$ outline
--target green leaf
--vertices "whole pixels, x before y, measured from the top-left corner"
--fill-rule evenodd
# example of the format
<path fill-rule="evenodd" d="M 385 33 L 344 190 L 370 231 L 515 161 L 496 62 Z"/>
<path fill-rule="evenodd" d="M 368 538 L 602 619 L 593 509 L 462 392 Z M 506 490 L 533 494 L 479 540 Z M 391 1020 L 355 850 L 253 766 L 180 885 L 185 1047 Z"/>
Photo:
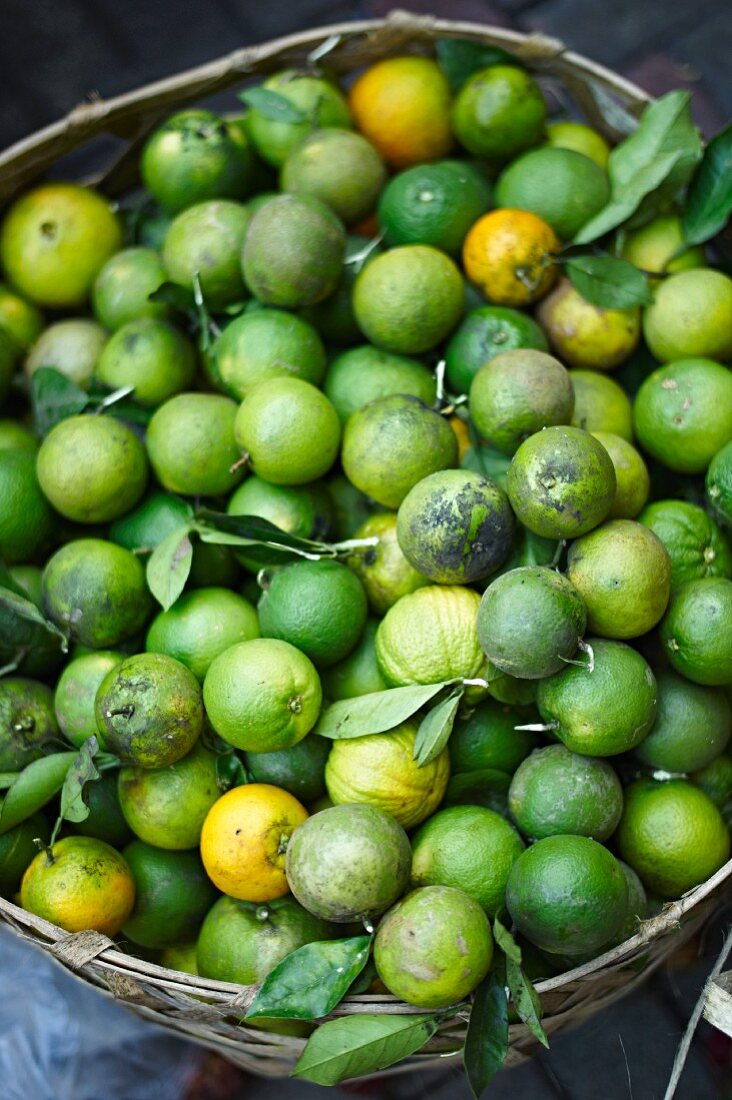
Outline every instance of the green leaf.
<path fill-rule="evenodd" d="M 203 526 L 198 528 L 203 541 L 216 541 L 207 536 L 206 528 L 211 528 L 215 531 L 233 536 L 232 545 L 260 545 L 282 549 L 287 549 L 315 556 L 336 556 L 328 544 L 299 537 L 286 532 L 267 520 L 257 516 L 239 515 L 231 515 L 201 508 L 197 513 L 197 518 Z"/>
<path fill-rule="evenodd" d="M 195 301 L 193 291 L 187 287 L 171 281 L 166 281 L 148 295 L 148 301 L 168 305 L 180 313 L 191 314 L 195 313 Z"/>
<path fill-rule="evenodd" d="M 147 583 L 150 591 L 166 612 L 182 593 L 189 575 L 192 562 L 193 549 L 190 537 L 191 524 L 185 522 L 160 542 L 148 559 L 146 570 Z"/>
<path fill-rule="evenodd" d="M 77 757 L 77 752 L 63 752 L 40 758 L 26 766 L 9 789 L 0 808 L 0 835 L 25 820 L 49 802 L 62 787 L 68 770 Z"/>
<path fill-rule="evenodd" d="M 218 787 L 224 792 L 234 787 L 249 783 L 249 778 L 242 762 L 234 751 L 218 753 L 216 761 L 216 778 Z"/>
<path fill-rule="evenodd" d="M 652 215 L 652 208 L 645 200 L 652 195 L 654 202 L 668 201 L 688 180 L 701 154 L 701 141 L 690 117 L 690 93 L 674 90 L 650 104 L 644 111 L 637 130 L 611 151 L 609 163 L 611 194 L 608 204 L 578 232 L 575 243 L 586 244 L 603 236 L 631 218 L 643 203 L 648 217 Z"/>
<path fill-rule="evenodd" d="M 37 627 L 41 626 L 49 633 L 59 637 L 66 646 L 68 638 L 52 621 L 46 619 L 38 607 L 30 600 L 10 588 L 0 587 L 0 636 L 12 638 L 15 644 L 19 646 L 30 644 L 37 638 Z"/>
<path fill-rule="evenodd" d="M 468 804 L 482 805 L 500 811 L 505 808 L 507 794 L 512 777 L 507 773 L 496 769 L 478 769 L 471 771 L 452 775 L 448 783 L 444 799 L 445 805 Z"/>
<path fill-rule="evenodd" d="M 549 1048 L 549 1042 L 541 1023 L 541 1002 L 530 980 L 517 962 L 511 957 L 507 956 L 506 967 L 507 982 L 514 1005 L 519 1016 L 537 1039 L 545 1048 Z"/>
<path fill-rule="evenodd" d="M 442 682 L 431 685 L 413 685 L 389 689 L 335 702 L 322 712 L 314 732 L 327 738 L 335 740 L 358 737 L 388 731 L 412 716 L 444 688 L 448 682 Z"/>
<path fill-rule="evenodd" d="M 436 44 L 437 60 L 446 77 L 452 93 L 456 93 L 471 76 L 484 69 L 496 65 L 509 65 L 521 67 L 520 61 L 513 55 L 497 46 L 487 45 L 467 39 L 439 39 Z"/>
<path fill-rule="evenodd" d="M 0 557 L 0 588 L 5 588 L 22 597 L 27 599 L 26 594 L 22 588 L 13 578 L 9 570 L 4 561 Z"/>
<path fill-rule="evenodd" d="M 505 927 L 497 916 L 494 920 L 493 932 L 496 943 L 503 952 L 507 959 L 512 960 L 516 965 L 520 966 L 522 961 L 521 950 L 510 932 Z"/>
<path fill-rule="evenodd" d="M 367 934 L 346 939 L 309 943 L 291 953 L 267 975 L 246 1015 L 247 1019 L 262 1017 L 313 1020 L 327 1015 L 338 1004 L 365 966 L 368 959 L 372 937 Z"/>
<path fill-rule="evenodd" d="M 300 123 L 308 120 L 308 115 L 294 104 L 285 96 L 273 90 L 258 86 L 243 90 L 237 97 L 250 108 L 262 116 L 272 121 L 286 123 Z"/>
<path fill-rule="evenodd" d="M 469 1083 L 474 1096 L 478 1098 L 504 1063 L 509 1043 L 508 1010 L 508 1000 L 504 984 L 496 973 L 492 972 L 484 979 L 475 992 L 469 1020 L 463 1056 Z"/>
<path fill-rule="evenodd" d="M 74 823 L 86 820 L 89 814 L 89 808 L 83 797 L 86 784 L 99 778 L 100 774 L 94 761 L 94 757 L 99 748 L 96 736 L 91 735 L 82 745 L 68 770 L 61 790 L 60 805 L 60 818 Z"/>
<path fill-rule="evenodd" d="M 18 772 L 2 772 L 0 775 L 0 790 L 6 790 L 14 784 L 20 773 Z"/>
<path fill-rule="evenodd" d="M 449 739 L 464 691 L 461 687 L 451 693 L 432 708 L 422 720 L 417 731 L 414 748 L 414 757 L 420 768 L 435 759 L 444 749 Z"/>
<path fill-rule="evenodd" d="M 335 1085 L 347 1079 L 378 1072 L 420 1050 L 437 1028 L 437 1018 L 429 1015 L 360 1014 L 332 1020 L 320 1025 L 310 1038 L 295 1066 L 291 1075 L 323 1085 Z"/>
<path fill-rule="evenodd" d="M 701 244 L 715 236 L 722 230 L 732 214 L 732 123 L 710 141 L 690 185 L 683 212 L 682 222 L 685 242 L 690 245 Z"/>
<path fill-rule="evenodd" d="M 626 136 L 631 134 L 638 128 L 638 118 L 623 106 L 621 102 L 601 84 L 591 79 L 587 85 L 601 115 L 610 128 L 619 135 Z"/>
<path fill-rule="evenodd" d="M 587 255 L 571 257 L 566 263 L 566 270 L 573 285 L 586 301 L 603 309 L 624 310 L 647 304 L 653 300 L 647 280 L 643 273 L 629 261 L 610 256 Z"/>
<path fill-rule="evenodd" d="M 33 373 L 30 383 L 30 393 L 36 435 L 45 436 L 60 420 L 82 413 L 89 403 L 89 395 L 61 372 L 51 367 L 41 367 Z"/>

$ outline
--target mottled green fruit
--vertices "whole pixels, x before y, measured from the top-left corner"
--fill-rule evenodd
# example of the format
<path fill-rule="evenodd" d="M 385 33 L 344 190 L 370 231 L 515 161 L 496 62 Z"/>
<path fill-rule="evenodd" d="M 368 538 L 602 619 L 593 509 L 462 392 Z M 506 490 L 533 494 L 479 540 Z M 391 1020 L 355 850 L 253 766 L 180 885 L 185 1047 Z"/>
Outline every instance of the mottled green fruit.
<path fill-rule="evenodd" d="M 167 654 L 184 664 L 202 682 L 213 660 L 231 645 L 258 637 L 260 633 L 257 614 L 253 606 L 243 597 L 225 588 L 202 587 L 190 592 L 183 593 L 168 610 L 159 612 L 151 624 L 146 637 L 145 648 L 148 652 Z"/>
<path fill-rule="evenodd" d="M 130 322 L 145 317 L 161 318 L 167 315 L 169 308 L 165 303 L 150 300 L 150 295 L 154 293 L 166 279 L 166 273 L 158 253 L 151 248 L 135 247 L 122 250 L 111 257 L 104 266 L 97 277 L 92 291 L 92 303 L 95 316 L 106 329 L 113 331 Z"/>
<path fill-rule="evenodd" d="M 234 435 L 234 426 L 237 410 L 235 402 L 221 395 L 196 393 L 181 393 L 172 398 L 157 409 L 148 426 L 146 441 L 151 465 L 160 484 L 167 490 L 189 496 L 214 496 L 230 492 L 242 478 L 243 472 L 237 465 L 241 456 Z"/>
<path fill-rule="evenodd" d="M 246 235 L 242 252 L 242 265 L 245 283 L 254 296 L 267 305 L 296 308 L 320 302 L 335 290 L 340 279 L 346 239 L 344 226 L 326 205 L 308 196 L 283 195 L 265 204 L 253 216 Z"/>
<path fill-rule="evenodd" d="M 732 632 L 729 627 L 732 617 L 732 580 L 718 577 L 708 577 L 687 582 L 673 596 L 659 629 L 662 646 L 672 666 L 684 676 L 697 683 L 711 685 L 726 685 L 732 682 Z"/>
<path fill-rule="evenodd" d="M 732 528 L 732 440 L 718 451 L 709 464 L 705 481 L 707 499 L 722 523 Z"/>
<path fill-rule="evenodd" d="M 388 246 L 411 244 L 431 245 L 453 256 L 459 256 L 467 232 L 477 219 L 489 209 L 491 198 L 491 188 L 486 176 L 469 161 L 445 160 L 434 163 L 416 165 L 398 173 L 386 184 L 379 201 L 378 218 Z"/>
<path fill-rule="evenodd" d="M 255 782 L 271 784 L 292 794 L 302 803 L 309 804 L 323 796 L 326 790 L 324 776 L 325 766 L 331 745 L 330 741 L 312 733 L 297 744 L 286 750 L 262 753 L 244 753 L 245 766 Z"/>
<path fill-rule="evenodd" d="M 657 674 L 658 692 L 658 705 L 655 723 L 651 731 L 636 749 L 636 755 L 645 763 L 654 768 L 670 772 L 686 773 L 704 768 L 726 748 L 732 734 L 732 708 L 722 689 L 692 683 L 670 669 L 663 669 Z"/>
<path fill-rule="evenodd" d="M 389 815 L 373 806 L 362 804 L 345 804 L 324 810 L 312 816 L 294 832 L 287 850 L 287 877 L 293 894 L 310 912 L 325 919 L 342 923 L 375 917 L 386 911 L 404 891 L 408 884 L 411 864 L 411 850 L 407 836 L 402 827 Z"/>
<path fill-rule="evenodd" d="M 38 338 L 44 327 L 44 317 L 40 310 L 31 302 L 4 283 L 0 282 L 0 327 L 16 346 L 16 348 L 25 349 Z"/>
<path fill-rule="evenodd" d="M 585 223 L 591 219 L 608 201 L 610 189 L 607 173 L 588 157 L 576 151 L 549 146 L 527 152 L 509 165 L 500 176 L 495 187 L 495 205 L 499 207 L 528 211 L 537 215 L 550 225 L 561 240 L 572 240 Z"/>
<path fill-rule="evenodd" d="M 514 535 L 513 516 L 505 493 L 490 479 L 466 470 L 442 470 L 425 477 L 411 489 L 399 507 L 397 522 L 397 536 L 400 547 L 411 565 L 431 581 L 448 584 L 468 584 L 488 575 L 500 566 L 510 551 Z"/>
<path fill-rule="evenodd" d="M 55 517 L 39 482 L 35 455 L 20 451 L 6 450 L 0 452 L 0 556 L 6 564 L 33 561 L 47 549 L 52 537 Z"/>
<path fill-rule="evenodd" d="M 330 363 L 324 381 L 324 391 L 334 406 L 342 422 L 346 422 L 351 414 L 376 399 L 397 394 L 414 396 L 428 405 L 433 405 L 436 397 L 436 380 L 425 365 L 419 360 L 377 348 L 370 344 L 364 344 L 334 356 Z"/>
<path fill-rule="evenodd" d="M 30 349 L 25 362 L 25 372 L 29 379 L 40 367 L 49 367 L 59 372 L 71 381 L 86 389 L 93 374 L 102 351 L 108 339 L 108 334 L 100 323 L 87 318 L 69 318 L 54 323 L 44 330 Z"/>
<path fill-rule="evenodd" d="M 386 690 L 388 686 L 379 669 L 375 647 L 375 637 L 378 626 L 378 619 L 369 619 L 355 648 L 343 659 L 322 672 L 322 679 L 324 694 L 331 702 Z"/>
<path fill-rule="evenodd" d="M 639 515 L 638 520 L 656 534 L 666 549 L 670 560 L 671 576 L 671 591 L 675 593 L 685 582 L 706 577 L 732 577 L 732 550 L 728 540 L 713 519 L 698 505 L 682 500 L 661 500 L 652 502 Z"/>
<path fill-rule="evenodd" d="M 626 879 L 617 859 L 597 841 L 583 836 L 551 836 L 538 841 L 526 850 L 513 866 L 507 885 L 507 908 L 518 930 L 542 950 L 552 953 L 580 954 L 598 950 L 616 934 L 627 912 L 628 890 Z"/>
<path fill-rule="evenodd" d="M 637 651 L 622 643 L 600 639 L 587 639 L 593 654 L 586 656 L 581 666 L 572 665 L 539 683 L 537 702 L 542 718 L 551 725 L 552 733 L 571 750 L 580 754 L 605 757 L 620 754 L 636 747 L 651 728 L 655 718 L 657 701 L 657 683 L 651 668 Z"/>
<path fill-rule="evenodd" d="M 460 1001 L 471 993 L 488 973 L 493 957 L 493 940 L 487 917 L 477 902 L 461 890 L 446 886 L 427 886 L 412 892 L 392 909 L 380 923 L 374 946 L 374 960 L 379 977 L 393 995 L 409 1003 L 428 1008 L 442 1008 Z"/>
<path fill-rule="evenodd" d="M 604 519 L 612 506 L 616 490 L 616 480 L 612 460 L 602 445 L 587 432 L 573 427 L 549 427 L 525 440 L 516 452 L 507 476 L 507 490 L 512 507 L 520 521 L 532 531 L 547 538 L 575 538 L 589 531 Z"/>
<path fill-rule="evenodd" d="M 73 640 L 94 649 L 112 648 L 133 635 L 144 625 L 152 606 L 142 564 L 130 551 L 102 539 L 78 539 L 63 545 L 49 560 L 43 573 L 43 606 L 46 613 L 57 625 L 68 632 Z"/>
<path fill-rule="evenodd" d="M 6 897 L 11 897 L 18 890 L 21 879 L 26 869 L 38 853 L 39 849 L 35 841 L 37 837 L 44 845 L 48 844 L 50 837 L 50 826 L 42 813 L 35 813 L 23 822 L 5 832 L 0 838 L 0 892 Z"/>
<path fill-rule="evenodd" d="M 654 356 L 663 362 L 679 360 L 688 356 L 700 356 L 724 362 L 732 360 L 732 279 L 723 272 L 701 267 L 676 273 L 661 281 L 654 294 L 654 301 L 644 311 L 643 328 L 645 339 Z"/>
<path fill-rule="evenodd" d="M 326 365 L 326 355 L 321 338 L 311 324 L 296 315 L 282 310 L 262 308 L 236 317 L 224 330 L 217 340 L 214 349 L 216 367 L 223 386 L 232 397 L 242 401 L 258 383 L 275 377 L 293 376 L 316 385 L 320 385 Z"/>
<path fill-rule="evenodd" d="M 206 304 L 214 311 L 241 301 L 247 297 L 241 271 L 240 256 L 251 215 L 248 208 L 239 203 L 223 200 L 213 200 L 189 206 L 174 218 L 166 236 L 162 254 L 162 259 L 169 279 L 194 291 L 197 277 L 200 290 Z"/>
<path fill-rule="evenodd" d="M 633 439 L 632 408 L 629 397 L 617 381 L 595 370 L 569 370 L 575 397 L 575 405 L 571 425 L 589 432 L 611 432 L 632 443 Z"/>
<path fill-rule="evenodd" d="M 198 852 L 166 852 L 152 847 L 139 840 L 133 840 L 122 852 L 132 872 L 135 882 L 135 902 L 133 910 L 121 933 L 133 942 L 147 948 L 162 948 L 189 941 L 195 936 L 204 917 L 217 898 L 217 891 L 206 875 Z"/>
<path fill-rule="evenodd" d="M 341 128 L 326 128 L 313 131 L 290 152 L 283 166 L 280 178 L 281 188 L 284 192 L 310 196 L 324 203 L 348 226 L 372 214 L 386 177 L 386 168 L 374 146 L 363 135 Z"/>
<path fill-rule="evenodd" d="M 345 426 L 341 458 L 345 473 L 354 486 L 383 506 L 396 509 L 412 487 L 429 474 L 454 466 L 457 459 L 457 439 L 447 420 L 415 397 L 393 395 L 373 401 L 352 415 Z"/>
<path fill-rule="evenodd" d="M 473 75 L 464 83 L 454 101 L 452 109 L 452 125 L 458 141 L 474 156 L 504 163 L 541 140 L 546 116 L 546 106 L 542 92 L 533 78 L 521 68 L 498 64 L 479 71 Z"/>
<path fill-rule="evenodd" d="M 0 771 L 18 771 L 53 748 L 52 740 L 59 738 L 60 734 L 53 707 L 53 694 L 50 688 L 43 683 L 20 677 L 8 677 L 0 680 Z"/>
<path fill-rule="evenodd" d="M 647 466 L 640 454 L 632 444 L 614 433 L 594 431 L 593 436 L 605 447 L 612 460 L 616 477 L 616 492 L 613 504 L 608 515 L 608 519 L 635 519 L 646 503 L 650 490 L 650 478 Z"/>
<path fill-rule="evenodd" d="M 103 650 L 76 657 L 67 664 L 57 682 L 54 703 L 58 723 L 65 737 L 78 748 L 92 735 L 96 736 L 101 748 L 105 748 L 104 740 L 97 727 L 95 715 L 95 699 L 99 686 L 107 674 L 126 658 L 122 652 Z"/>
<path fill-rule="evenodd" d="M 506 454 L 512 455 L 524 439 L 550 425 L 570 424 L 574 408 L 574 393 L 568 372 L 557 359 L 541 351 L 529 349 L 516 349 L 498 354 L 477 371 L 470 388 L 469 411 L 475 427 L 491 444 Z"/>
<path fill-rule="evenodd" d="M 289 896 L 258 906 L 227 897 L 220 897 L 207 914 L 200 931 L 197 948 L 198 971 L 203 977 L 246 985 L 260 984 L 270 971 L 289 954 L 308 943 L 334 938 L 337 933 L 332 926 L 303 909 L 296 900 Z"/>
<path fill-rule="evenodd" d="M 37 454 L 39 444 L 30 428 L 15 420 L 7 419 L 0 419 L 0 451 L 7 450 L 18 450 L 31 455 Z"/>
<path fill-rule="evenodd" d="M 449 390 L 457 394 L 468 393 L 474 378 L 480 369 L 498 355 L 517 349 L 533 349 L 546 353 L 549 349 L 547 339 L 539 325 L 530 317 L 518 310 L 507 307 L 487 305 L 470 310 L 448 343 L 445 354 L 446 362 L 446 379 Z"/>
<path fill-rule="evenodd" d="M 217 756 L 198 741 L 185 756 L 163 767 L 151 768 L 136 766 L 123 767 L 119 772 L 118 791 L 121 808 L 129 827 L 141 839 L 160 848 L 172 850 L 184 850 L 198 846 L 203 823 L 208 812 L 222 794 L 217 775 Z"/>
<path fill-rule="evenodd" d="M 505 573 L 490 584 L 482 598 L 477 621 L 478 638 L 488 659 L 501 671 L 519 679 L 539 679 L 556 673 L 573 658 L 586 627 L 586 610 L 580 594 L 566 578 L 552 569 L 540 566 L 526 566 Z"/>
<path fill-rule="evenodd" d="M 452 774 L 489 769 L 494 769 L 511 775 L 537 744 L 537 734 L 516 727 L 533 722 L 536 712 L 516 708 L 489 698 L 481 702 L 464 718 L 458 718 L 448 743 Z"/>
<path fill-rule="evenodd" d="M 403 552 L 398 542 L 397 517 L 393 512 L 372 514 L 353 534 L 356 540 L 378 540 L 375 545 L 366 545 L 357 548 L 348 556 L 347 565 L 356 573 L 363 585 L 372 611 L 381 616 L 402 597 L 428 584 L 428 579 L 414 568 Z"/>
<path fill-rule="evenodd" d="M 337 86 L 325 77 L 293 69 L 286 69 L 272 75 L 262 84 L 263 88 L 287 99 L 301 114 L 301 119 L 282 121 L 254 107 L 246 115 L 246 130 L 262 159 L 275 166 L 281 166 L 290 152 L 294 149 L 315 129 L 338 127 L 350 128 L 352 124 L 347 102 L 343 94 Z"/>
<path fill-rule="evenodd" d="M 194 380 L 196 365 L 194 350 L 188 339 L 171 323 L 155 317 L 142 317 L 131 321 L 120 327 L 103 349 L 96 370 L 96 377 L 112 390 L 133 385 L 135 399 L 144 405 L 157 406 L 176 394 L 190 387 Z"/>
<path fill-rule="evenodd" d="M 130 657 L 108 673 L 98 690 L 95 706 L 97 725 L 109 750 L 126 763 L 148 768 L 159 768 L 179 760 L 190 751 L 198 738 L 203 725 L 203 707 L 200 687 L 194 676 L 184 665 L 170 657 L 160 654 L 145 653 Z"/>
<path fill-rule="evenodd" d="M 527 838 L 535 840 L 548 836 L 569 834 L 590 837 L 598 841 L 606 841 L 615 830 L 620 819 L 623 805 L 622 787 L 614 769 L 604 760 L 573 753 L 563 745 L 552 745 L 535 751 L 520 764 L 512 779 L 508 797 L 509 811 L 514 822 Z"/>

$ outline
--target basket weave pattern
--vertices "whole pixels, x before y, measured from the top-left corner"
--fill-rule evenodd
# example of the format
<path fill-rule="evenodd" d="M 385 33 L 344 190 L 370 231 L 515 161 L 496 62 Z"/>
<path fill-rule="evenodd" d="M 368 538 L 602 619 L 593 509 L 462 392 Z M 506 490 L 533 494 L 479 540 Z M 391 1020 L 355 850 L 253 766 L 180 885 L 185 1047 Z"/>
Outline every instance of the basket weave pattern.
<path fill-rule="evenodd" d="M 327 66 L 342 75 L 381 58 L 403 52 L 430 53 L 437 38 L 455 37 L 503 47 L 517 55 L 559 99 L 571 98 L 587 120 L 612 140 L 621 136 L 623 115 L 638 115 L 650 97 L 619 76 L 564 48 L 556 39 L 394 11 L 386 20 L 358 21 L 319 29 L 236 50 L 226 57 L 107 101 L 97 100 L 78 106 L 64 119 L 23 140 L 0 155 L 0 204 L 41 176 L 57 160 L 105 134 L 122 140 L 122 152 L 93 178 L 108 194 L 116 195 L 135 184 L 140 147 L 148 133 L 172 111 L 260 75 L 288 66 L 304 66 L 313 49 L 328 43 Z M 259 1075 L 276 1077 L 288 1074 L 307 1040 L 252 1029 L 241 1021 L 257 989 L 184 974 L 123 954 L 111 940 L 95 932 L 69 934 L 0 897 L 0 919 L 27 941 L 49 952 L 65 967 L 147 1019 L 218 1052 L 236 1064 Z M 582 966 L 538 983 L 547 1035 L 583 1019 L 632 990 L 703 924 L 732 887 L 732 860 L 706 882 L 640 926 L 637 934 L 620 946 Z M 443 1065 L 462 1048 L 468 1011 L 458 1006 L 453 1017 L 441 1026 L 424 1049 L 386 1073 Z M 387 995 L 361 995 L 344 999 L 332 1016 L 366 1013 L 422 1013 Z M 524 1024 L 511 1024 L 508 1065 L 517 1064 L 536 1050 L 535 1041 Z"/>

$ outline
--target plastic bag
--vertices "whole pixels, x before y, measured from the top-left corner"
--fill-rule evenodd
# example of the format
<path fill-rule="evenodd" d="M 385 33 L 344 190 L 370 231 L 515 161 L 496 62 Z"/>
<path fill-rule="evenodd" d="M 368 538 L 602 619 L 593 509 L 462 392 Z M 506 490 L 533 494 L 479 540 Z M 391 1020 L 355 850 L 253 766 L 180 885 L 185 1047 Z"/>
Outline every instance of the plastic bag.
<path fill-rule="evenodd" d="M 27 944 L 6 928 L 0 928 L 0 973 L 2 980 L 0 1003 L 0 1077 L 3 1100 L 181 1100 L 200 1062 L 201 1054 L 197 1048 L 144 1021 L 67 972 L 43 952 Z"/>

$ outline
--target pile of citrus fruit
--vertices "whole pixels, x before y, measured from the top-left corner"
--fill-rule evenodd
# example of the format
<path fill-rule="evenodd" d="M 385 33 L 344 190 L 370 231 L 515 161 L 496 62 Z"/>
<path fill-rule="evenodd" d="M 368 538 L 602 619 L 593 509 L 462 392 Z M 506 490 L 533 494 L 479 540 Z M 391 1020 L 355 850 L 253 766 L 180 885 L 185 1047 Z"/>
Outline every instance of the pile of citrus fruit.
<path fill-rule="evenodd" d="M 71 183 L 45 182 L 12 201 L 0 222 L 0 785 L 0 890 L 29 911 L 71 932 L 95 928 L 146 959 L 213 979 L 263 986 L 251 1025 L 305 1034 L 348 990 L 388 992 L 428 1012 L 455 1005 L 493 975 L 521 964 L 524 982 L 569 968 L 631 937 L 642 919 L 713 875 L 729 857 L 732 808 L 732 392 L 732 281 L 686 233 L 684 201 L 703 150 L 690 123 L 675 175 L 615 217 L 627 148 L 660 120 L 662 100 L 616 150 L 584 123 L 550 121 L 539 84 L 510 57 L 493 57 L 459 81 L 429 56 L 400 56 L 372 64 L 346 91 L 320 69 L 283 71 L 241 94 L 248 109 L 232 118 L 197 109 L 177 112 L 150 135 L 139 162 L 143 188 L 114 208 L 102 194 Z M 310 1006 L 313 967 L 331 994 L 317 1010 Z"/>

